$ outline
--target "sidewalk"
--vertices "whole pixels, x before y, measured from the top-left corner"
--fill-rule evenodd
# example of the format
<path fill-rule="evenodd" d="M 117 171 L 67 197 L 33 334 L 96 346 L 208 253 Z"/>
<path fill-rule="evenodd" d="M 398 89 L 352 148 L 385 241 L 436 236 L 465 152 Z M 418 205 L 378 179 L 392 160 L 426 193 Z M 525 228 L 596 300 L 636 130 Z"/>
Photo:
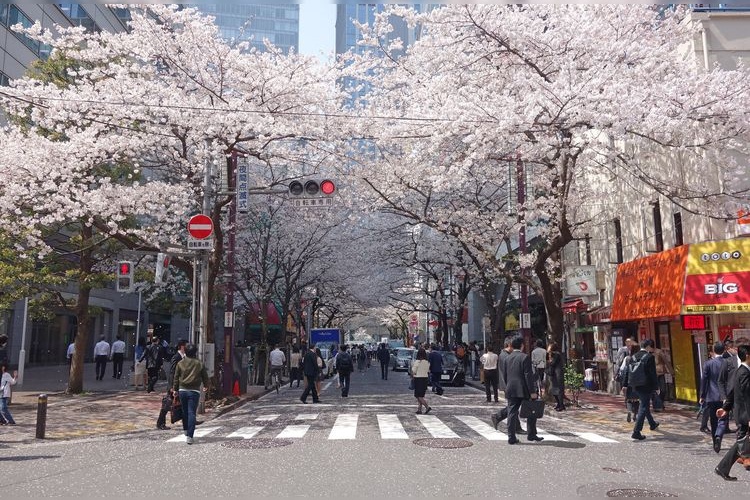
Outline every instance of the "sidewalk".
<path fill-rule="evenodd" d="M 156 422 L 167 387 L 166 381 L 160 380 L 152 393 L 126 386 L 129 374 L 123 374 L 123 379 L 112 379 L 110 363 L 107 367 L 107 374 L 101 382 L 95 379 L 95 365 L 91 363 L 84 366 L 84 393 L 76 395 L 66 395 L 68 365 L 26 368 L 23 384 L 14 386 L 9 409 L 17 425 L 0 425 L 0 443 L 31 443 L 36 441 L 37 409 L 40 394 L 47 394 L 48 400 L 45 440 L 58 440 L 149 431 L 157 434 Z M 251 400 L 256 399 L 267 392 L 262 386 L 249 386 L 247 394 L 206 403 L 205 413 L 198 416 L 199 420 L 208 421 Z M 167 414 L 167 426 L 172 425 Z M 181 422 L 174 424 L 179 427 Z"/>

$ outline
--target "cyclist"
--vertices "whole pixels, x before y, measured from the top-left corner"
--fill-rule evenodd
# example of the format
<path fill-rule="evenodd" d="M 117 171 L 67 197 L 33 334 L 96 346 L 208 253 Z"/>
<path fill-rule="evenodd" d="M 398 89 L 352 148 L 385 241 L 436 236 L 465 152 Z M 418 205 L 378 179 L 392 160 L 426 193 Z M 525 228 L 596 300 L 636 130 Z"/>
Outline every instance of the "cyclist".
<path fill-rule="evenodd" d="M 272 383 L 277 386 L 281 384 L 281 377 L 283 372 L 283 368 L 286 362 L 286 359 L 284 354 L 278 346 L 279 345 L 274 345 L 274 348 L 271 352 L 269 356 L 270 364 L 270 375 Z M 278 377 L 277 379 L 273 377 Z"/>

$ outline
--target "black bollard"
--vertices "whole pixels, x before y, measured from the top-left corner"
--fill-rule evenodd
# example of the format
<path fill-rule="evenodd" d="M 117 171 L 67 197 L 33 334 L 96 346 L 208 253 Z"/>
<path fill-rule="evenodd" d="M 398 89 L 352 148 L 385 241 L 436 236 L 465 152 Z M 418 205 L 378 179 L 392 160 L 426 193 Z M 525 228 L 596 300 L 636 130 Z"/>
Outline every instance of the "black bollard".
<path fill-rule="evenodd" d="M 40 394 L 38 398 L 37 416 L 36 433 L 36 439 L 45 439 L 47 407 L 48 398 L 46 394 Z"/>

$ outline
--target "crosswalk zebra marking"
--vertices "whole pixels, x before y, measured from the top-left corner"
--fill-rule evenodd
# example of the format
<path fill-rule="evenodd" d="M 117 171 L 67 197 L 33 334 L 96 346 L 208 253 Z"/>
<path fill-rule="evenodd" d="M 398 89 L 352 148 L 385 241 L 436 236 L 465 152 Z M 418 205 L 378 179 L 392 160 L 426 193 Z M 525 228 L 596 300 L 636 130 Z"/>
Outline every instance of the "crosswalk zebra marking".
<path fill-rule="evenodd" d="M 194 433 L 194 437 L 197 438 L 203 437 L 221 428 L 219 425 L 214 427 L 200 427 L 195 429 Z M 186 435 L 182 434 L 174 438 L 169 439 L 168 442 L 185 442 Z"/>
<path fill-rule="evenodd" d="M 294 439 L 299 438 L 303 438 L 309 429 L 311 425 L 289 425 L 275 437 L 280 439 L 285 438 L 289 438 Z"/>
<path fill-rule="evenodd" d="M 431 415 L 417 415 L 417 418 L 431 435 L 435 438 L 459 438 L 459 436 L 454 432 L 444 423 L 438 419 L 438 417 Z"/>
<path fill-rule="evenodd" d="M 572 433 L 578 436 L 585 440 L 597 443 L 618 443 L 618 441 L 593 433 L 587 432 L 574 432 Z"/>
<path fill-rule="evenodd" d="M 567 440 L 563 438 L 549 433 L 543 430 L 544 429 L 537 428 L 537 435 L 544 438 L 544 440 L 549 441 L 567 441 Z"/>
<path fill-rule="evenodd" d="M 251 426 L 249 427 L 243 427 L 233 432 L 226 437 L 228 438 L 235 438 L 250 439 L 265 428 L 262 426 Z"/>
<path fill-rule="evenodd" d="M 378 425 L 380 430 L 381 439 L 409 439 L 408 435 L 404 429 L 397 415 L 393 414 L 377 414 Z"/>
<path fill-rule="evenodd" d="M 264 415 L 256 418 L 255 421 L 273 421 L 277 419 L 281 415 L 277 414 L 271 414 L 267 415 Z"/>
<path fill-rule="evenodd" d="M 358 420 L 358 414 L 340 414 L 337 418 L 332 429 L 331 430 L 328 439 L 331 440 L 356 439 L 356 435 Z"/>
<path fill-rule="evenodd" d="M 317 413 L 311 413 L 307 414 L 300 414 L 295 417 L 295 420 L 313 420 L 317 419 L 319 414 Z"/>
<path fill-rule="evenodd" d="M 507 440 L 507 435 L 495 429 L 490 425 L 476 417 L 472 416 L 456 416 L 457 419 L 461 421 L 484 438 L 491 441 Z"/>

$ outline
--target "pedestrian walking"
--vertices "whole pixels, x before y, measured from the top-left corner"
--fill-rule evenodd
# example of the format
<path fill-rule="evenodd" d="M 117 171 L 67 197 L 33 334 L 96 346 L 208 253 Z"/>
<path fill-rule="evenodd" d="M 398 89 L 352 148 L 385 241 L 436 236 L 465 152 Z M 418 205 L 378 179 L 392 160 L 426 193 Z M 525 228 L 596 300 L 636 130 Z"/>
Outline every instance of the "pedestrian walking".
<path fill-rule="evenodd" d="M 565 411 L 564 398 L 564 372 L 562 355 L 556 342 L 553 342 L 549 344 L 546 354 L 547 358 L 547 372 L 549 376 L 550 392 L 554 397 L 556 401 L 555 411 Z"/>
<path fill-rule="evenodd" d="M 9 410 L 8 405 L 12 392 L 11 386 L 15 385 L 17 381 L 17 371 L 14 371 L 12 375 L 8 372 L 8 367 L 7 363 L 3 361 L 0 365 L 0 418 L 4 424 L 12 425 L 16 424 Z"/>
<path fill-rule="evenodd" d="M 667 375 L 671 375 L 673 371 L 671 364 L 666 354 L 661 349 L 657 348 L 653 352 L 655 359 L 658 384 L 658 391 L 654 391 L 652 398 L 653 409 L 658 412 L 664 410 L 664 404 L 667 394 L 667 390 L 666 379 Z"/>
<path fill-rule="evenodd" d="M 319 370 L 317 361 L 318 357 L 316 353 L 314 344 L 310 344 L 308 351 L 304 354 L 303 361 L 303 372 L 306 382 L 305 388 L 300 398 L 301 402 L 305 404 L 307 403 L 307 398 L 309 393 L 312 391 L 313 403 L 320 403 L 319 395 L 316 388 L 316 380 L 318 376 Z"/>
<path fill-rule="evenodd" d="M 491 396 L 494 396 L 494 401 L 498 403 L 498 355 L 494 352 L 494 348 L 492 346 L 488 346 L 486 353 L 482 355 L 481 362 L 484 373 L 484 383 L 486 395 L 486 401 L 491 403 Z"/>
<path fill-rule="evenodd" d="M 321 392 L 321 382 L 325 379 L 326 373 L 326 361 L 323 359 L 321 349 L 316 347 L 315 352 L 317 357 L 316 361 L 318 368 L 318 373 L 315 379 L 315 386 L 319 396 Z"/>
<path fill-rule="evenodd" d="M 544 381 L 547 364 L 548 353 L 544 346 L 544 341 L 538 338 L 535 343 L 535 347 L 531 353 L 531 361 L 536 374 L 539 393 L 541 396 L 544 386 Z"/>
<path fill-rule="evenodd" d="M 471 374 L 472 380 L 478 380 L 479 376 L 480 355 L 475 341 L 469 341 L 469 353 Z"/>
<path fill-rule="evenodd" d="M 139 337 L 134 353 L 134 386 L 137 391 L 142 386 L 145 390 L 147 387 L 148 381 L 147 377 L 146 362 L 143 358 L 146 346 L 146 342 L 144 337 Z"/>
<path fill-rule="evenodd" d="M 428 384 L 428 379 L 430 372 L 430 365 L 427 354 L 424 348 L 420 348 L 417 352 L 415 361 L 410 368 L 414 383 L 414 396 L 417 400 L 418 404 L 417 414 L 428 414 L 432 409 L 425 397 Z M 421 411 L 424 405 L 425 411 Z"/>
<path fill-rule="evenodd" d="M 302 376 L 301 363 L 302 365 L 302 356 L 299 347 L 293 345 L 292 352 L 290 356 L 290 388 L 292 388 L 292 384 L 296 381 L 297 387 L 299 387 Z"/>
<path fill-rule="evenodd" d="M 509 336 L 504 339 L 504 346 L 498 355 L 498 383 L 499 389 L 505 393 L 506 389 L 506 383 L 502 373 L 500 367 L 509 354 L 513 351 L 512 342 L 513 337 Z M 492 416 L 492 420 L 493 426 L 497 429 L 498 424 L 508 417 L 508 405 L 500 409 L 496 414 Z M 519 419 L 516 429 L 516 433 L 526 433 L 526 431 L 521 427 Z"/>
<path fill-rule="evenodd" d="M 196 414 L 201 392 L 201 384 L 203 391 L 207 390 L 209 379 L 205 366 L 197 358 L 197 347 L 193 344 L 188 344 L 185 349 L 185 357 L 177 363 L 172 390 L 178 393 L 183 413 L 183 427 L 188 445 L 192 445 L 194 441 L 194 432 L 196 424 Z"/>
<path fill-rule="evenodd" d="M 351 355 L 348 351 L 348 346 L 342 345 L 334 361 L 336 370 L 339 378 L 339 385 L 341 389 L 341 397 L 348 397 L 350 386 L 350 382 L 351 374 L 354 368 L 354 364 Z"/>
<path fill-rule="evenodd" d="M 121 339 L 120 335 L 116 335 L 116 339 L 111 346 L 110 355 L 110 359 L 112 360 L 113 368 L 113 378 L 120 379 L 122 374 L 126 346 L 125 342 Z"/>
<path fill-rule="evenodd" d="M 376 353 L 376 356 L 380 363 L 381 371 L 381 380 L 388 380 L 388 369 L 390 361 L 390 352 L 385 343 L 381 343 Z"/>
<path fill-rule="evenodd" d="M 725 368 L 720 383 L 724 384 L 727 394 L 730 392 L 735 380 L 735 375 L 737 368 L 741 365 L 738 355 L 737 349 L 732 339 L 725 339 L 724 343 L 725 349 L 722 358 L 725 364 Z M 716 435 L 723 436 L 730 432 L 729 428 L 730 414 L 729 412 L 722 418 L 718 419 Z"/>
<path fill-rule="evenodd" d="M 428 359 L 430 367 L 430 375 L 432 382 L 432 391 L 440 395 L 442 395 L 444 391 L 441 385 L 441 377 L 443 370 L 443 360 L 441 352 L 436 344 L 432 344 Z"/>
<path fill-rule="evenodd" d="M 364 346 L 358 346 L 356 349 L 356 358 L 358 370 L 360 373 L 364 373 L 366 364 L 366 352 Z"/>
<path fill-rule="evenodd" d="M 654 357 L 652 353 L 654 348 L 654 343 L 652 339 L 645 339 L 640 343 L 641 348 L 632 358 L 629 363 L 624 382 L 624 390 L 631 386 L 635 389 L 639 402 L 639 406 L 632 435 L 632 439 L 641 440 L 645 439 L 641 432 L 643 428 L 645 419 L 649 422 L 650 430 L 656 430 L 660 424 L 653 418 L 650 408 L 651 396 L 653 391 L 658 390 L 658 382 Z"/>
<path fill-rule="evenodd" d="M 171 428 L 166 425 L 166 415 L 172 408 L 172 404 L 175 394 L 173 390 L 174 381 L 177 365 L 186 355 L 186 349 L 187 343 L 184 339 L 179 339 L 176 346 L 176 351 L 170 360 L 169 371 L 167 375 L 167 391 L 162 400 L 162 406 L 158 415 L 156 425 L 157 429 L 162 430 L 168 430 Z"/>
<path fill-rule="evenodd" d="M 148 378 L 147 393 L 153 392 L 155 384 L 157 383 L 159 373 L 163 360 L 162 347 L 157 336 L 152 338 L 152 343 L 146 347 L 141 359 L 141 360 L 145 360 Z"/>
<path fill-rule="evenodd" d="M 69 368 L 72 363 L 72 359 L 75 353 L 75 342 L 71 341 L 67 348 L 66 357 L 68 362 Z"/>
<path fill-rule="evenodd" d="M 711 359 L 704 364 L 701 377 L 699 403 L 705 405 L 704 412 L 708 414 L 712 439 L 713 450 L 717 453 L 720 451 L 723 434 L 719 435 L 718 430 L 718 423 L 717 410 L 721 408 L 727 397 L 728 392 L 725 378 L 726 366 L 723 356 L 725 350 L 723 342 L 715 342 L 713 346 L 713 355 Z"/>
<path fill-rule="evenodd" d="M 103 380 L 105 373 L 107 361 L 110 354 L 110 344 L 105 340 L 105 336 L 101 334 L 99 342 L 96 343 L 94 347 L 94 353 L 96 380 Z"/>
<path fill-rule="evenodd" d="M 637 415 L 639 406 L 639 400 L 634 387 L 623 387 L 620 388 L 625 390 L 626 411 L 627 411 L 626 421 L 630 423 L 635 415 Z M 619 380 L 623 383 L 627 374 L 628 367 L 633 355 L 639 351 L 639 347 L 636 343 L 632 342 L 628 344 L 628 353 L 624 358 L 619 369 Z"/>
<path fill-rule="evenodd" d="M 737 427 L 736 441 L 729 449 L 715 469 L 715 473 L 727 481 L 736 481 L 737 477 L 729 476 L 733 465 L 740 457 L 745 458 L 744 467 L 750 470 L 750 456 L 742 457 L 742 451 L 750 449 L 750 408 L 750 366 L 748 356 L 750 352 L 750 345 L 740 345 L 737 349 L 737 354 L 741 364 L 736 370 L 733 383 L 730 384 L 726 402 L 716 413 L 717 418 L 725 418 L 729 411 L 733 411 Z"/>
<path fill-rule="evenodd" d="M 519 411 L 524 400 L 536 400 L 538 396 L 535 374 L 531 362 L 530 356 L 522 352 L 523 338 L 518 336 L 511 340 L 512 351 L 500 361 L 498 369 L 505 383 L 505 395 L 508 402 L 508 444 L 512 445 L 517 443 L 516 430 L 520 424 Z M 536 422 L 536 417 L 530 415 L 527 419 L 527 440 L 535 443 L 544 439 L 537 435 Z M 492 422 L 495 427 L 500 415 L 492 415 Z"/>

